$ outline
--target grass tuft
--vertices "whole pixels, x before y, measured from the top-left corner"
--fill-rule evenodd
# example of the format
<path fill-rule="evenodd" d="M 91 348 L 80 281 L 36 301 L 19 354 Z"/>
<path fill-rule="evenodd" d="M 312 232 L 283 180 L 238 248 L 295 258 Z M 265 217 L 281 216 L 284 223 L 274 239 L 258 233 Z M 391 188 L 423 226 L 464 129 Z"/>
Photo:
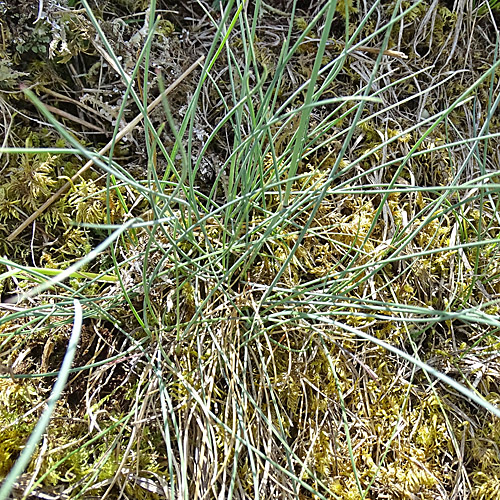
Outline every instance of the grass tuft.
<path fill-rule="evenodd" d="M 0 48 L 0 74 L 7 74 L 0 96 L 4 133 L 0 193 L 0 295 L 0 499 L 41 494 L 51 498 L 230 498 L 400 499 L 492 498 L 498 488 L 500 395 L 498 362 L 500 321 L 498 102 L 499 42 L 495 16 L 482 16 L 485 5 L 472 10 L 463 2 L 380 2 L 324 1 L 305 8 L 303 2 L 169 2 L 82 2 L 53 2 L 36 12 L 5 1 L 4 40 L 19 40 Z M 35 20 L 38 28 L 17 34 L 16 22 Z M 13 90 L 23 77 L 23 91 Z"/>

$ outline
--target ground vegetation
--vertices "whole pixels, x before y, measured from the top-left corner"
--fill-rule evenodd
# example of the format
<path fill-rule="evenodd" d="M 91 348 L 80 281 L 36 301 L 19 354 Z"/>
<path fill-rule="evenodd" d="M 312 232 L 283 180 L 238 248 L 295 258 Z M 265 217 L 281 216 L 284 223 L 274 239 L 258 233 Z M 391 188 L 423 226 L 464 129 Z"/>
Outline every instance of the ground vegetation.
<path fill-rule="evenodd" d="M 255 499 L 496 499 L 500 490 L 500 412 L 499 101 L 500 65 L 497 2 L 376 0 L 303 1 L 49 0 L 34 2 L 0 1 L 0 439 L 0 498 Z"/>

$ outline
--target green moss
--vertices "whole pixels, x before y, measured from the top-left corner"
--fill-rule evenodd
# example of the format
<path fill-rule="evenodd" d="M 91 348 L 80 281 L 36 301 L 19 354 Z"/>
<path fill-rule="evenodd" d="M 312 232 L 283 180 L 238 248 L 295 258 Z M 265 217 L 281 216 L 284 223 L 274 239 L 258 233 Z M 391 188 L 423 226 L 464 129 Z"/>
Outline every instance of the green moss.
<path fill-rule="evenodd" d="M 5 428 L 0 428 L 0 478 L 4 478 L 8 473 L 14 464 L 25 445 L 27 438 L 33 430 L 35 424 L 28 424 L 24 422 L 20 422 L 13 427 Z"/>
<path fill-rule="evenodd" d="M 4 477 L 8 473 L 24 446 L 36 422 L 36 415 L 32 414 L 28 417 L 23 416 L 39 403 L 40 399 L 40 395 L 32 383 L 15 381 L 9 378 L 4 378 L 0 380 L 0 477 Z"/>
<path fill-rule="evenodd" d="M 158 22 L 157 33 L 160 35 L 168 38 L 169 37 L 173 34 L 175 30 L 175 26 L 174 25 L 171 21 L 164 19 L 163 19 Z"/>

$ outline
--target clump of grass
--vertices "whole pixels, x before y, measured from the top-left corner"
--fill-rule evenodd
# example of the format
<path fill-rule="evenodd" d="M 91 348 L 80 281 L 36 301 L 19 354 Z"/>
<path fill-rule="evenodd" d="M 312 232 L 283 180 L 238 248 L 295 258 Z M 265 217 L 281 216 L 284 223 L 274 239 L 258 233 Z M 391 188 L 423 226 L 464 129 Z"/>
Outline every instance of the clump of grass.
<path fill-rule="evenodd" d="M 204 65 L 155 111 L 148 111 L 150 85 L 162 92 L 169 82 L 155 73 L 156 2 L 152 1 L 139 37 L 142 42 L 135 65 L 130 67 L 85 0 L 81 2 L 110 72 L 121 79 L 122 100 L 116 109 L 114 139 L 133 105 L 143 114 L 141 134 L 131 135 L 139 154 L 126 169 L 116 140 L 99 156 L 61 124 L 33 92 L 25 91 L 42 117 L 65 141 L 58 149 L 2 148 L 6 154 L 79 155 L 93 161 L 96 170 L 74 184 L 67 198 L 73 219 L 95 244 L 83 257 L 43 259 L 58 266 L 1 259 L 4 282 L 0 348 L 6 383 L 0 398 L 35 387 L 37 405 L 58 376 L 52 423 L 32 435 L 30 454 L 21 453 L 8 485 L 27 467 L 26 493 L 37 488 L 52 495 L 151 498 L 446 498 L 459 491 L 488 499 L 497 486 L 499 396 L 498 377 L 498 176 L 495 166 L 498 137 L 496 126 L 498 55 L 486 45 L 493 28 L 483 26 L 485 36 L 457 36 L 469 26 L 463 6 L 453 13 L 444 5 L 413 2 L 360 4 L 329 2 L 303 13 L 293 3 L 287 19 L 273 6 L 230 1 L 215 11 L 199 1 L 191 6 L 210 26 L 191 34 L 205 53 Z M 70 370 L 64 353 L 75 310 L 80 345 Z M 20 432 L 7 442 L 11 455 L 22 449 Z M 479 51 L 489 64 L 478 68 L 469 54 Z M 34 412 L 20 404 L 15 418 L 23 421 Z M 0 427 L 19 431 L 0 410 Z M 451 82 L 448 72 L 464 70 L 462 79 Z M 70 377 L 66 392 L 59 392 L 65 377 Z M 71 432 L 60 432 L 70 420 Z M 83 324 L 77 323 L 80 302 Z"/>

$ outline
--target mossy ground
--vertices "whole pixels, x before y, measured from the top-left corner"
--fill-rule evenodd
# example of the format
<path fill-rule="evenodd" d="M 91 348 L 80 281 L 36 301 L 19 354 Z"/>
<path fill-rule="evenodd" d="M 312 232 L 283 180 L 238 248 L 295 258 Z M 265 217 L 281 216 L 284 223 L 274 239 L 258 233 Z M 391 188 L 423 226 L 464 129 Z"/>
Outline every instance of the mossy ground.
<path fill-rule="evenodd" d="M 243 85 L 256 86 L 262 82 L 242 80 L 227 68 L 243 59 L 248 42 L 238 24 L 216 63 L 193 118 L 190 152 L 199 169 L 188 175 L 206 212 L 191 224 L 132 230 L 82 271 L 113 277 L 112 282 L 75 276 L 32 301 L 15 307 L 8 299 L 34 287 L 40 275 L 3 269 L 0 343 L 0 477 L 8 473 L 40 415 L 65 352 L 72 321 L 65 313 L 71 296 L 78 296 L 88 308 L 73 372 L 48 429 L 23 479 L 38 481 L 37 489 L 54 497 L 113 498 L 230 498 L 317 498 L 361 499 L 398 499 L 497 498 L 500 487 L 500 420 L 409 362 L 354 333 L 358 330 L 411 354 L 500 406 L 498 307 L 500 297 L 498 197 L 499 140 L 497 136 L 466 146 L 487 121 L 490 135 L 498 133 L 498 116 L 487 114 L 498 94 L 499 68 L 476 86 L 472 101 L 455 106 L 457 98 L 497 61 L 496 18 L 450 2 L 422 2 L 395 25 L 388 35 L 388 47 L 407 55 L 407 59 L 385 56 L 372 89 L 379 102 L 368 102 L 347 148 L 342 148 L 353 117 L 353 101 L 315 107 L 288 205 L 298 207 L 293 218 L 269 230 L 283 206 L 274 178 L 278 178 L 276 157 L 289 154 L 301 117 L 272 125 L 273 150 L 262 155 L 258 177 L 230 176 L 223 168 L 235 145 L 251 135 L 250 119 L 238 129 L 229 121 L 207 142 Z M 83 145 L 100 150 L 119 119 L 126 125 L 138 112 L 132 103 L 118 116 L 126 87 L 102 55 L 102 44 L 79 1 L 47 1 L 40 15 L 37 2 L 5 1 L 0 7 L 0 105 L 5 146 L 50 148 L 67 146 L 18 87 L 29 86 Z M 2 255 L 30 269 L 66 269 L 108 236 L 109 226 L 138 217 L 149 221 L 169 215 L 189 220 L 180 195 L 169 213 L 160 209 L 162 198 L 148 200 L 136 189 L 92 167 L 32 225 L 11 242 L 6 237 L 80 169 L 84 160 L 75 154 L 3 154 L 0 169 L 0 238 Z M 162 19 L 150 47 L 149 101 L 161 91 L 160 73 L 168 86 L 209 47 L 217 28 L 207 20 L 222 15 L 210 2 L 157 2 Z M 91 4 L 101 27 L 125 70 L 131 73 L 145 38 L 146 2 L 100 1 Z M 140 125 L 115 148 L 113 159 L 138 182 L 146 182 L 152 169 L 162 178 L 165 193 L 175 191 L 175 179 L 161 153 L 147 149 L 151 132 Z M 268 88 L 279 63 L 279 53 L 291 3 L 284 0 L 261 10 L 253 43 L 258 70 L 268 76 L 262 88 Z M 321 98 L 353 96 L 369 81 L 377 55 L 361 50 L 349 54 Z M 320 22 L 297 48 L 275 93 L 281 104 L 311 77 L 320 35 Z M 324 65 L 343 51 L 346 27 L 351 36 L 368 8 L 361 2 L 338 3 Z M 178 127 L 196 88 L 199 70 L 186 78 L 168 98 L 171 118 Z M 232 185 L 242 189 L 248 181 L 265 188 L 258 205 L 235 203 L 222 215 L 216 210 L 226 202 Z M 391 19 L 395 2 L 381 2 L 358 36 L 368 37 Z M 298 1 L 292 43 L 304 33 L 321 6 Z M 168 151 L 176 144 L 161 105 L 150 117 Z M 428 118 L 452 107 L 442 122 L 414 127 Z M 306 194 L 329 190 L 316 208 Z M 287 111 L 301 106 L 305 90 L 290 101 Z M 386 32 L 370 40 L 371 48 L 380 46 Z M 244 113 L 259 105 L 255 94 Z M 494 188 L 477 188 L 485 177 Z M 234 226 L 244 208 L 245 224 Z M 141 90 L 144 76 L 139 71 L 136 88 Z M 331 130 L 323 128 L 334 110 Z M 400 11 L 413 5 L 402 1 Z"/>

